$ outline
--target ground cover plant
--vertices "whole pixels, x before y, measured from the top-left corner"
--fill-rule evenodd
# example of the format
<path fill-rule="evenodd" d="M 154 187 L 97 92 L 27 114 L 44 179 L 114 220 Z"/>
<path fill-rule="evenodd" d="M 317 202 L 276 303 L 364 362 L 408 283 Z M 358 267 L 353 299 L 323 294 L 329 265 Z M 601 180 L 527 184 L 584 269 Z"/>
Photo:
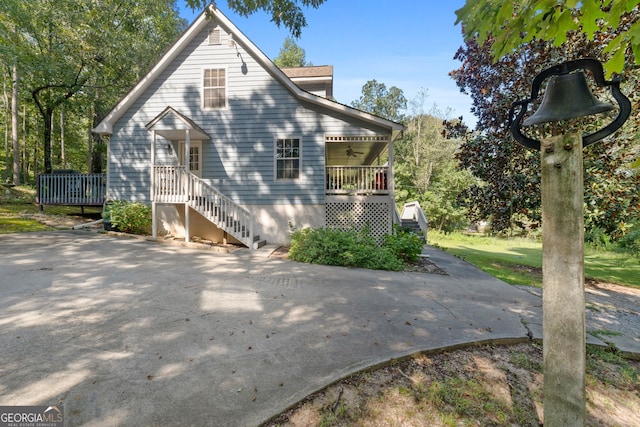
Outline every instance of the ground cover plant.
<path fill-rule="evenodd" d="M 542 286 L 542 245 L 538 240 L 522 238 L 501 238 L 459 233 L 452 233 L 448 234 L 432 232 L 429 235 L 429 243 L 445 250 L 465 260 L 486 272 L 508 283 L 516 285 L 523 285 Z M 585 250 L 585 276 L 590 280 L 619 284 L 632 287 L 640 288 L 640 283 L 637 278 L 640 277 L 640 257 L 630 252 L 622 252 L 611 250 L 604 250 L 587 246 Z"/>

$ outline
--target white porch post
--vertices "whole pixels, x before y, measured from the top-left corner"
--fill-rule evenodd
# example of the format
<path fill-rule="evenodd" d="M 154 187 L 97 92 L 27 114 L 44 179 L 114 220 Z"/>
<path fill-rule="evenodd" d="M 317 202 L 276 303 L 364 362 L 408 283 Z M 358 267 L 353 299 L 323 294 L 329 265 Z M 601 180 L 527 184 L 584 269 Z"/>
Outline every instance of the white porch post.
<path fill-rule="evenodd" d="M 156 136 L 156 131 L 154 129 L 152 132 L 151 157 L 151 166 L 150 171 L 151 175 L 150 180 L 150 197 L 152 205 L 152 238 L 155 239 L 157 238 L 157 218 L 156 203 L 154 195 L 155 193 L 155 175 L 154 171 L 155 165 Z"/>
<path fill-rule="evenodd" d="M 190 180 L 188 178 L 185 183 L 187 187 L 183 190 L 187 193 L 184 195 L 185 199 L 185 242 L 190 242 L 190 226 L 189 199 L 189 194 L 191 190 L 189 187 Z M 185 133 L 185 151 L 184 156 L 185 170 L 187 177 L 190 170 L 190 130 L 186 128 Z"/>

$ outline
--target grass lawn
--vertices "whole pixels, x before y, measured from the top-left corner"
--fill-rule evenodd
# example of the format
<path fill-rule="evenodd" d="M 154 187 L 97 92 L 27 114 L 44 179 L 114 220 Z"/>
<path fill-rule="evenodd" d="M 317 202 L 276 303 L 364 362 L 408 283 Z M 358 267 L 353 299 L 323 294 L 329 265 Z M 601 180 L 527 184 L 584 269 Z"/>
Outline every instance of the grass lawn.
<path fill-rule="evenodd" d="M 22 186 L 18 186 L 10 190 L 11 196 L 8 198 L 3 188 L 0 197 L 0 234 L 40 231 L 52 230 L 53 228 L 43 224 L 32 216 L 38 214 L 39 207 L 35 202 L 35 190 L 31 188 Z M 80 216 L 82 211 L 81 206 L 44 206 L 44 212 L 49 216 Z M 90 218 L 100 218 L 102 207 L 85 207 L 83 217 Z"/>
<path fill-rule="evenodd" d="M 542 243 L 532 239 L 515 238 L 505 239 L 458 233 L 446 234 L 431 232 L 429 236 L 429 244 L 439 247 L 465 260 L 486 272 L 510 284 L 542 286 Z M 632 287 L 640 288 L 640 284 L 637 279 L 640 275 L 640 258 L 627 254 L 592 250 L 588 248 L 585 251 L 585 276 L 596 281 L 614 283 Z"/>

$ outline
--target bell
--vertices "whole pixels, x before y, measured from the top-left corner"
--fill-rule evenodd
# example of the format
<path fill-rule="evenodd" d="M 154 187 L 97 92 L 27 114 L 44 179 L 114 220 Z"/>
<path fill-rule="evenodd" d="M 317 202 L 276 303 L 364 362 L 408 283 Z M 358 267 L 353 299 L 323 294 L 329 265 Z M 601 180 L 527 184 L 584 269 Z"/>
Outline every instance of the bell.
<path fill-rule="evenodd" d="M 614 106 L 608 103 L 601 103 L 594 96 L 588 87 L 585 75 L 583 71 L 573 73 L 557 75 L 551 77 L 541 103 L 536 112 L 521 123 L 526 126 L 548 122 L 566 120 L 595 114 L 613 110 Z"/>

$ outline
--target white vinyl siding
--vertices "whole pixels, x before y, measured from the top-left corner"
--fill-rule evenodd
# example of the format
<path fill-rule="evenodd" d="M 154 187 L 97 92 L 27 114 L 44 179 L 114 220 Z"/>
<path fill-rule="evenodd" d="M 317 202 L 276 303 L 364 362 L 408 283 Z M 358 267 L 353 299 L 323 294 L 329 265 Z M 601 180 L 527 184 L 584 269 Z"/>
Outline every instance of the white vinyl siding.
<path fill-rule="evenodd" d="M 218 109 L 226 107 L 226 70 L 221 68 L 212 68 L 203 70 L 203 109 Z"/>
<path fill-rule="evenodd" d="M 276 179 L 298 179 L 300 176 L 300 138 L 284 138 L 276 140 L 276 163 L 275 167 L 276 169 Z"/>

